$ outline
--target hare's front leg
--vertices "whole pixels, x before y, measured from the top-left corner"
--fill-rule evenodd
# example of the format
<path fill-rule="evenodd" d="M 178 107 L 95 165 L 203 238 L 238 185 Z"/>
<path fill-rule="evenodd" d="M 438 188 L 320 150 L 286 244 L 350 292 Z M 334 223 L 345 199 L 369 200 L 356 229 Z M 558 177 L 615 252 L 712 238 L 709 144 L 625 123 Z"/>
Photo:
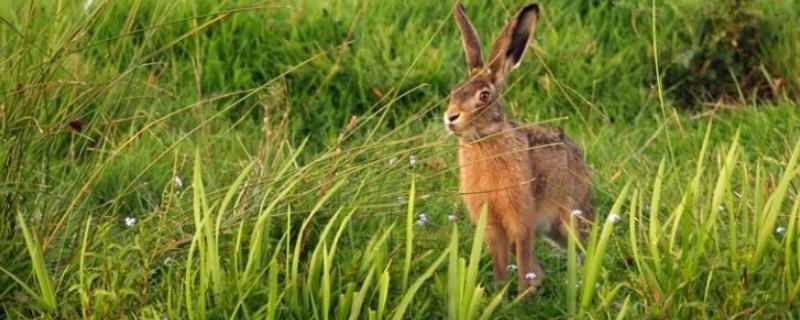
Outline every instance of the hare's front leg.
<path fill-rule="evenodd" d="M 487 225 L 486 230 L 486 239 L 491 251 L 493 263 L 493 275 L 496 281 L 503 281 L 507 280 L 507 272 L 508 272 L 510 241 L 503 227 L 499 225 Z"/>
<path fill-rule="evenodd" d="M 533 250 L 535 239 L 535 231 L 527 231 L 519 235 L 514 239 L 516 250 L 516 254 L 518 265 L 519 293 L 523 293 L 526 290 L 532 287 L 534 291 L 541 282 L 542 275 L 542 270 L 536 257 Z"/>

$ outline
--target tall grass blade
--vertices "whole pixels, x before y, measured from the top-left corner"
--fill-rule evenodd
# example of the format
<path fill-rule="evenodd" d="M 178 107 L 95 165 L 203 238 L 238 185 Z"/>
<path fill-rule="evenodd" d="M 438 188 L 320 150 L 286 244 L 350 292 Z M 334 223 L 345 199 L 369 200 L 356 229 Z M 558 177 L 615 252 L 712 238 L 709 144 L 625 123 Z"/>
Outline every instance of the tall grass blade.
<path fill-rule="evenodd" d="M 662 158 L 657 171 L 653 185 L 653 193 L 652 191 L 649 213 L 648 242 L 648 246 L 655 270 L 658 277 L 663 276 L 661 257 L 659 249 L 659 239 L 661 232 L 661 225 L 659 215 L 662 184 L 666 162 L 666 158 Z"/>
<path fill-rule="evenodd" d="M 441 264 L 449 255 L 446 249 L 428 268 L 404 293 L 400 302 L 393 313 L 392 320 L 402 320 L 407 310 L 418 290 L 420 289 L 427 279 L 431 277 Z"/>
<path fill-rule="evenodd" d="M 17 212 L 17 219 L 19 227 L 23 234 L 24 239 L 31 261 L 31 265 L 34 277 L 39 289 L 37 296 L 41 298 L 40 303 L 47 311 L 52 312 L 56 310 L 56 296 L 51 283 L 51 279 L 46 266 L 41 248 L 38 241 L 29 228 L 21 214 Z"/>
<path fill-rule="evenodd" d="M 786 165 L 784 173 L 772 194 L 770 195 L 764 208 L 763 214 L 764 219 L 763 223 L 758 231 L 756 245 L 756 249 L 753 261 L 754 265 L 760 262 L 767 246 L 768 241 L 773 234 L 779 211 L 786 199 L 787 192 L 792 181 L 798 173 L 798 158 L 800 158 L 800 140 L 798 140 Z"/>
<path fill-rule="evenodd" d="M 478 223 L 475 230 L 469 261 L 464 281 L 464 287 L 461 296 L 461 306 L 459 316 L 460 319 L 473 319 L 478 303 L 476 300 L 483 294 L 480 293 L 481 289 L 477 285 L 477 279 L 483 245 L 483 241 L 487 222 L 488 210 L 488 205 L 484 205 L 481 211 Z"/>
<path fill-rule="evenodd" d="M 458 245 L 458 227 L 454 223 L 451 233 L 450 242 L 448 248 L 449 253 L 448 268 L 448 288 L 447 292 L 448 308 L 448 319 L 458 319 L 462 293 L 460 283 L 463 283 L 463 279 L 460 277 L 459 268 Z"/>
<path fill-rule="evenodd" d="M 596 244 L 593 246 L 593 250 L 587 252 L 586 260 L 587 262 L 584 266 L 584 273 L 580 307 L 583 312 L 591 305 L 592 299 L 595 293 L 595 284 L 602 265 L 602 261 L 615 224 L 617 223 L 616 218 L 617 218 L 627 196 L 627 193 L 630 186 L 630 182 L 623 187 L 610 211 L 610 214 L 603 224 L 601 232 Z"/>
<path fill-rule="evenodd" d="M 403 292 L 408 288 L 408 281 L 411 265 L 413 251 L 414 221 L 415 189 L 415 178 L 412 174 L 409 192 L 408 204 L 406 218 L 405 252 L 405 258 L 403 267 L 402 282 L 401 281 Z"/>
<path fill-rule="evenodd" d="M 375 272 L 375 268 L 372 268 L 364 279 L 363 283 L 360 289 L 356 295 L 353 302 L 352 307 L 350 310 L 349 320 L 357 320 L 361 314 L 364 303 L 371 288 L 372 280 Z"/>

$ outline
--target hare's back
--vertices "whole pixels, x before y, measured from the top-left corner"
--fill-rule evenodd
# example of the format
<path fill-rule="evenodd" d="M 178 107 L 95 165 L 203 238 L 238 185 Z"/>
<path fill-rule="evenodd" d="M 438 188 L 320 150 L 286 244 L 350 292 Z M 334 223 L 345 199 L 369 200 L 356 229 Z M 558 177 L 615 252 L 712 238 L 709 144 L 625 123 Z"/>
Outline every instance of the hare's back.
<path fill-rule="evenodd" d="M 562 129 L 553 127 L 541 126 L 534 126 L 525 129 L 529 141 L 531 162 L 534 177 L 533 192 L 537 200 L 550 202 L 568 210 L 580 209 L 586 212 L 591 212 L 591 192 L 589 176 L 589 171 L 584 161 L 579 147 L 570 139 L 566 137 Z"/>

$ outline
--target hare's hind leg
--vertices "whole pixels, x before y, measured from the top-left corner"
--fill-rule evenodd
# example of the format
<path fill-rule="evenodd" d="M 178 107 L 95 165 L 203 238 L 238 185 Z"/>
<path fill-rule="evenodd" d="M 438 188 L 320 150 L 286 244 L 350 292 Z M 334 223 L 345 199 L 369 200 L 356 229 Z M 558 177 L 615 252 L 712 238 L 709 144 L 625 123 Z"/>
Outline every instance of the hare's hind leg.
<path fill-rule="evenodd" d="M 580 243 L 585 243 L 587 227 L 590 222 L 591 212 L 586 213 L 579 209 L 569 209 L 569 207 L 560 207 L 558 210 L 559 214 L 557 218 L 556 217 L 548 230 L 547 229 L 546 235 L 552 242 L 562 249 L 566 249 L 570 235 L 570 223 L 574 223 L 573 227 L 575 231 L 575 235 Z"/>
<path fill-rule="evenodd" d="M 557 225 L 555 224 L 550 227 L 547 231 L 546 235 L 548 239 L 560 249 L 566 249 L 567 247 L 569 234 L 568 230 L 568 226 L 564 222 L 559 222 Z"/>
<path fill-rule="evenodd" d="M 491 224 L 486 227 L 486 239 L 491 251 L 493 263 L 493 275 L 496 281 L 503 281 L 507 280 L 508 267 L 509 263 L 509 255 L 510 241 L 505 229 L 500 224 Z"/>
<path fill-rule="evenodd" d="M 550 223 L 539 229 L 558 249 L 566 249 L 568 244 L 569 234 L 569 220 L 570 218 L 563 208 L 553 209 L 553 211 L 558 213 L 553 215 L 552 214 Z"/>
<path fill-rule="evenodd" d="M 568 210 L 562 207 L 559 211 L 560 215 L 556 222 L 552 224 L 546 233 L 546 236 L 559 248 L 566 250 L 568 243 L 570 237 L 577 237 L 578 242 L 582 244 L 586 243 L 588 228 L 591 222 L 591 212 L 585 213 L 579 210 Z M 583 254 L 579 252 L 578 255 L 579 262 L 581 262 L 583 258 Z M 570 227 L 574 228 L 574 232 L 571 236 Z M 572 227 L 569 223 L 573 223 Z"/>

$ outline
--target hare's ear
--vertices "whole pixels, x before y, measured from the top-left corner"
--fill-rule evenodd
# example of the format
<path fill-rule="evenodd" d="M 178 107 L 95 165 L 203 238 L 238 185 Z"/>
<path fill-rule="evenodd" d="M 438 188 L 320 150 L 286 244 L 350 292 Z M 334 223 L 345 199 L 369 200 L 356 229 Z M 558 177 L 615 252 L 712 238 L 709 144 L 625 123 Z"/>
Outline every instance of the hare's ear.
<path fill-rule="evenodd" d="M 473 76 L 481 71 L 483 67 L 483 62 L 481 44 L 474 27 L 465 13 L 462 5 L 459 2 L 455 7 L 454 12 L 454 16 L 461 34 L 462 45 L 463 47 L 470 76 Z"/>
<path fill-rule="evenodd" d="M 519 65 L 526 51 L 527 47 L 534 32 L 539 13 L 539 8 L 537 4 L 531 4 L 525 6 L 519 10 L 511 20 L 506 24 L 492 48 L 489 59 L 490 73 L 496 85 L 500 86 L 504 83 L 510 70 L 514 69 Z"/>

